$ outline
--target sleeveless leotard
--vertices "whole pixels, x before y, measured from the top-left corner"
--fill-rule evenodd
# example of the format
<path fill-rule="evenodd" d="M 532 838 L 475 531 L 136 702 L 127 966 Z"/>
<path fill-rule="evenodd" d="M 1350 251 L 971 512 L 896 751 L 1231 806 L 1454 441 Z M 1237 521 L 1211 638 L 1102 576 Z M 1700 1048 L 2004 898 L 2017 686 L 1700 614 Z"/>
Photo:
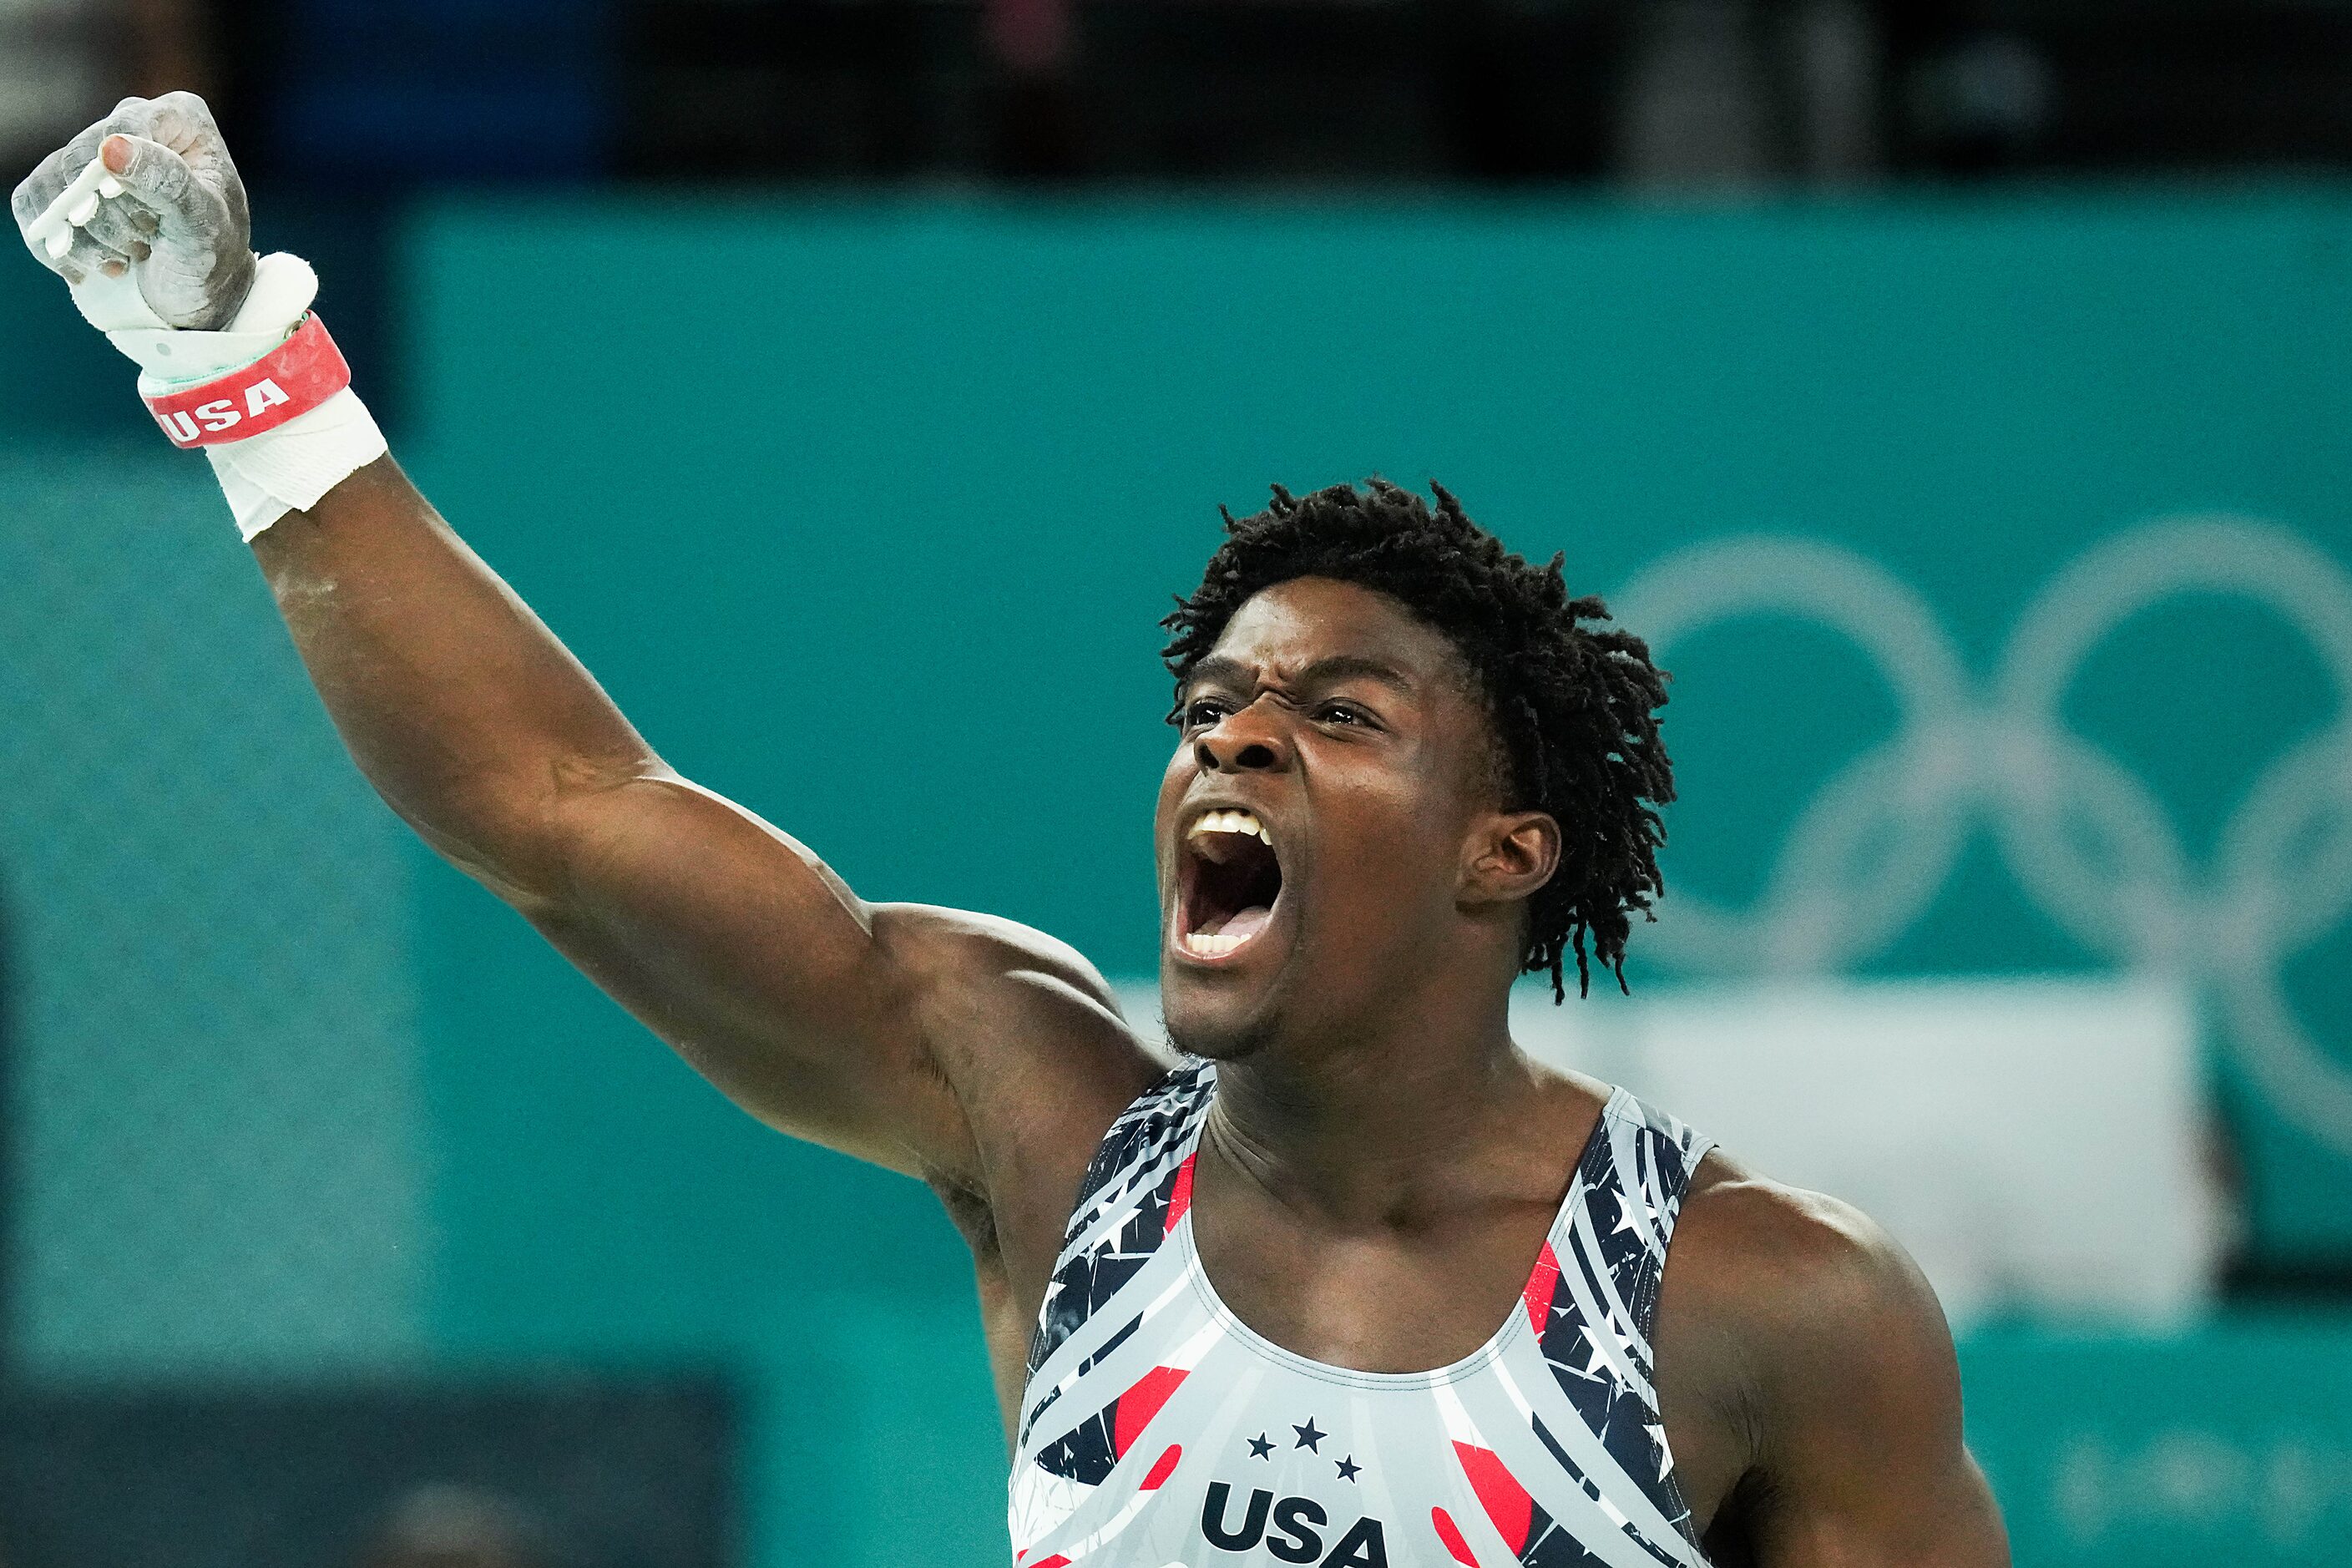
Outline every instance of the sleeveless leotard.
<path fill-rule="evenodd" d="M 1449 1367 L 1411 1374 L 1369 1373 L 1307 1361 L 1257 1335 L 1221 1303 L 1195 1254 L 1189 1215 L 1194 1154 L 1217 1082 L 1214 1064 L 1192 1060 L 1144 1093 L 1109 1129 L 1084 1183 L 1034 1337 L 1018 1430 L 1008 1514 L 1017 1568 L 1238 1568 L 1311 1563 L 1320 1568 L 1700 1568 L 1705 1563 L 1675 1473 L 1654 1389 L 1651 1332 L 1668 1244 L 1690 1176 L 1711 1144 L 1619 1089 L 1589 1141 L 1517 1307 L 1484 1346 Z"/>

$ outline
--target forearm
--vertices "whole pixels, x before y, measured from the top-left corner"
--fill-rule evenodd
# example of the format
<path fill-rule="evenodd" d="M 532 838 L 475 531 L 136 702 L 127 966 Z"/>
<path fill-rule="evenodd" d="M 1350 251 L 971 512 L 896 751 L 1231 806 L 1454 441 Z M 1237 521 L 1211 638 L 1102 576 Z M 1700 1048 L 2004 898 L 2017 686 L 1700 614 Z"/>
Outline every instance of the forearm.
<path fill-rule="evenodd" d="M 776 1124 L 907 1169 L 971 1182 L 978 1164 L 971 1131 L 933 1047 L 940 1035 L 971 1040 L 974 994 L 1005 996 L 1116 1027 L 1097 977 L 1072 979 L 1045 941 L 940 910 L 881 920 L 802 845 L 666 769 L 586 673 L 510 590 L 450 531 L 393 462 L 314 304 L 319 280 L 298 257 L 252 255 L 246 194 L 209 108 L 191 94 L 128 100 L 45 159 L 11 195 L 10 209 L 30 254 L 73 286 L 75 305 L 140 369 L 139 395 L 173 445 L 205 449 L 241 537 L 251 542 L 304 661 L 350 751 L 382 795 L 431 845 L 513 903 L 572 959 L 740 1100 Z M 944 1028 L 924 1015 L 936 994 L 962 1009 Z M 1010 1040 L 1034 1039 L 1040 1021 L 1024 1014 L 1006 1026 Z"/>
<path fill-rule="evenodd" d="M 657 760 L 591 677 L 521 601 L 454 534 L 388 457 L 355 472 L 307 511 L 290 514 L 254 539 L 254 548 L 310 676 L 353 757 L 386 801 L 436 848 L 511 900 L 534 902 L 562 894 L 565 803 L 661 772 Z"/>

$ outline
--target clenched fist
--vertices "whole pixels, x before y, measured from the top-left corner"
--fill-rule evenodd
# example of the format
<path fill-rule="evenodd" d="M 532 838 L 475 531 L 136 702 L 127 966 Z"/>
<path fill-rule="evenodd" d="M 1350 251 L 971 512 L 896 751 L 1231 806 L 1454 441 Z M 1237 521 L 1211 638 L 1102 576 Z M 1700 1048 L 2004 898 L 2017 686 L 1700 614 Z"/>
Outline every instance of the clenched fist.
<path fill-rule="evenodd" d="M 383 434 L 350 385 L 350 368 L 311 308 L 320 282 L 307 262 L 289 254 L 257 258 L 251 252 L 247 195 L 207 105 L 193 93 L 174 92 L 152 100 L 128 99 L 41 163 L 13 195 L 12 212 L 34 256 L 70 282 L 74 306 L 140 369 L 139 392 L 160 427 L 180 447 L 202 447 L 248 541 L 289 511 L 309 510 L 331 489 L 386 453 Z"/>
<path fill-rule="evenodd" d="M 169 327 L 212 331 L 234 320 L 253 284 L 255 270 L 246 193 L 208 107 L 200 97 L 183 90 L 151 100 L 131 98 L 42 162 L 12 195 L 12 214 L 37 258 L 77 286 L 93 273 L 134 279 L 148 307 Z M 120 195 L 94 195 L 96 211 L 71 233 L 71 247 L 54 257 L 29 234 L 34 222 L 97 158 L 121 188 Z"/>

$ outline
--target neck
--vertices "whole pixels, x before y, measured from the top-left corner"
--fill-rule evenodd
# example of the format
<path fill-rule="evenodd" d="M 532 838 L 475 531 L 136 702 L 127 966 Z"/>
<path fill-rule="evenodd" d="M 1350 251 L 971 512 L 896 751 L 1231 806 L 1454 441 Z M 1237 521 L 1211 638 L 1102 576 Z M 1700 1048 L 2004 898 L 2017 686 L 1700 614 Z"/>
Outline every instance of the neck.
<path fill-rule="evenodd" d="M 1470 1158 L 1490 1142 L 1479 1135 L 1538 1090 L 1534 1069 L 1509 1037 L 1507 983 L 1467 997 L 1458 992 L 1416 999 L 1384 998 L 1377 1018 L 1360 1016 L 1307 1037 L 1279 1037 L 1247 1057 L 1220 1065 L 1217 1092 L 1203 1145 L 1284 1205 L 1342 1228 L 1399 1223 L 1441 1201 Z"/>

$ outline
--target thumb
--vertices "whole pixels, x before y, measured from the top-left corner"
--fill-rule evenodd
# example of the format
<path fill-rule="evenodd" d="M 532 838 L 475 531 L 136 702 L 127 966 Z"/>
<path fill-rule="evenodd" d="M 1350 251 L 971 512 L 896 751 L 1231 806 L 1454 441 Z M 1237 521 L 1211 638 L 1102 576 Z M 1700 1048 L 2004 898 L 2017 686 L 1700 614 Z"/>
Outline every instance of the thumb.
<path fill-rule="evenodd" d="M 163 216 L 194 218 L 199 203 L 197 177 L 183 156 L 163 144 L 145 138 L 118 133 L 108 137 L 101 144 L 100 155 L 105 166 L 133 197 Z"/>

